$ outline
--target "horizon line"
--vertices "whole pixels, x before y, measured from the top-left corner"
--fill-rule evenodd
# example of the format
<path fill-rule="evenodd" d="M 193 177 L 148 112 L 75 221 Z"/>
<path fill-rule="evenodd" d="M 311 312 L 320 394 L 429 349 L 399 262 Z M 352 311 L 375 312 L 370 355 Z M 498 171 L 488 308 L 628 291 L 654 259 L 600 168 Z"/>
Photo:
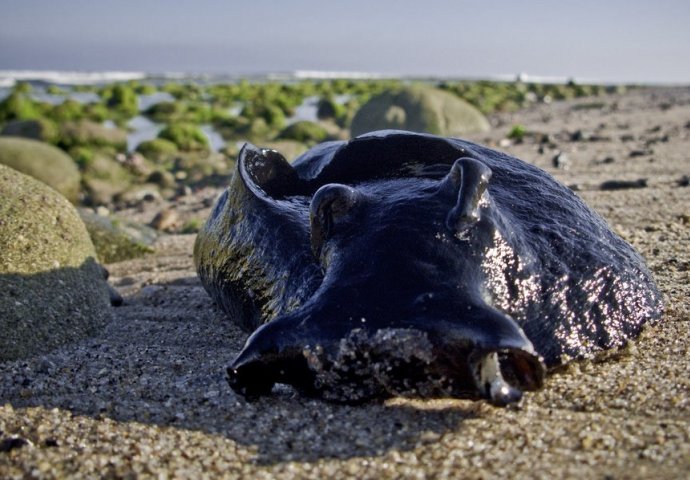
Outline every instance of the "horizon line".
<path fill-rule="evenodd" d="M 360 71 L 299 69 L 284 71 L 274 71 L 246 73 L 218 72 L 188 72 L 176 71 L 150 72 L 138 70 L 112 70 L 68 69 L 64 70 L 48 69 L 0 69 L 0 88 L 10 88 L 19 81 L 29 81 L 51 83 L 59 85 L 93 85 L 136 80 L 157 79 L 183 80 L 188 79 L 230 79 L 234 80 L 255 79 L 282 81 L 299 80 L 394 80 L 481 81 L 516 82 L 554 84 L 564 84 L 572 81 L 578 84 L 668 86 L 690 86 L 690 81 L 624 81 L 572 76 L 529 74 L 524 72 L 475 75 L 413 74 Z"/>

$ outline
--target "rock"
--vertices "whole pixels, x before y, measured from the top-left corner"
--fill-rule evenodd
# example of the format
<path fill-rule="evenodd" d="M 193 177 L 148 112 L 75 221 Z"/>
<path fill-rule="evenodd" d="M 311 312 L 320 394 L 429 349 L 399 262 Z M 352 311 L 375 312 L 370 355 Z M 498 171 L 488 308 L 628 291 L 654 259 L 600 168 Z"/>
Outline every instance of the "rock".
<path fill-rule="evenodd" d="M 60 138 L 59 145 L 67 150 L 74 147 L 81 146 L 113 147 L 117 150 L 123 151 L 126 150 L 127 138 L 127 132 L 118 128 L 108 128 L 98 123 L 85 120 L 74 122 L 67 122 L 62 125 L 60 129 Z"/>
<path fill-rule="evenodd" d="M 51 145 L 39 141 L 16 137 L 0 137 L 0 163 L 41 181 L 55 189 L 72 202 L 76 202 L 79 196 L 81 176 L 75 163 L 69 156 L 59 149 Z"/>
<path fill-rule="evenodd" d="M 598 161 L 597 163 L 602 164 L 611 164 L 616 162 L 616 161 L 615 157 L 611 156 L 606 156 L 606 157 Z"/>
<path fill-rule="evenodd" d="M 143 178 L 151 174 L 154 170 L 153 165 L 141 154 L 137 152 L 127 154 L 117 154 L 116 158 L 120 164 L 126 168 L 130 172 L 136 176 Z"/>
<path fill-rule="evenodd" d="M 317 105 L 317 118 L 321 120 L 328 119 L 336 119 L 340 117 L 344 114 L 345 110 L 344 106 L 338 103 L 332 98 L 325 97 L 327 98 L 320 98 Z"/>
<path fill-rule="evenodd" d="M 387 91 L 372 98 L 356 113 L 351 126 L 352 137 L 371 131 L 382 129 L 400 129 L 431 133 L 448 136 L 454 136 L 487 131 L 491 128 L 488 120 L 473 106 L 451 93 L 428 87 L 408 87 L 395 91 Z"/>
<path fill-rule="evenodd" d="M 154 251 L 152 245 L 156 238 L 156 232 L 149 227 L 116 217 L 107 217 L 96 214 L 89 210 L 80 209 L 79 214 L 88 231 L 97 253 L 99 260 L 105 263 L 113 263 L 128 259 L 140 257 Z"/>
<path fill-rule="evenodd" d="M 9 437 L 0 439 L 0 452 L 9 452 L 13 450 L 19 449 L 26 446 L 33 446 L 32 442 L 25 438 L 17 436 L 13 436 Z"/>
<path fill-rule="evenodd" d="M 588 131 L 579 129 L 574 132 L 570 135 L 570 140 L 574 142 L 596 142 L 611 141 L 611 137 Z"/>
<path fill-rule="evenodd" d="M 177 123 L 166 126 L 159 134 L 157 138 L 167 140 L 175 145 L 180 151 L 207 151 L 209 147 L 208 139 L 197 125 L 182 123 Z"/>
<path fill-rule="evenodd" d="M 178 214 L 176 210 L 168 208 L 160 211 L 153 219 L 150 224 L 154 229 L 161 231 L 173 231 L 180 227 L 180 219 Z"/>
<path fill-rule="evenodd" d="M 629 153 L 629 157 L 632 158 L 646 156 L 651 155 L 655 152 L 651 149 L 635 149 L 637 150 L 633 150 Z"/>
<path fill-rule="evenodd" d="M 611 180 L 600 183 L 600 190 L 611 190 L 634 189 L 645 188 L 648 186 L 647 179 L 642 178 L 635 180 Z"/>
<path fill-rule="evenodd" d="M 216 153 L 209 153 L 205 151 L 179 153 L 176 157 L 171 169 L 177 179 L 183 179 L 190 183 L 196 182 L 206 177 L 215 175 L 219 175 L 224 177 L 232 174 L 232 167 L 235 165 L 225 155 Z M 185 172 L 185 176 L 182 178 L 177 175 L 181 171 Z"/>
<path fill-rule="evenodd" d="M 42 119 L 24 120 L 17 120 L 9 122 L 3 129 L 0 135 L 7 136 L 17 136 L 51 143 L 57 140 L 58 136 L 58 129 L 54 122 L 47 119 L 41 118 Z"/>
<path fill-rule="evenodd" d="M 562 152 L 558 152 L 552 159 L 552 163 L 555 168 L 567 170 L 570 166 L 570 160 L 566 153 Z"/>
<path fill-rule="evenodd" d="M 348 129 L 343 128 L 337 123 L 333 120 L 326 119 L 319 121 L 319 125 L 324 128 L 327 134 L 327 140 L 346 140 L 350 138 L 350 133 Z"/>
<path fill-rule="evenodd" d="M 176 176 L 170 172 L 165 170 L 155 170 L 147 177 L 146 182 L 155 184 L 162 188 L 174 188 L 177 184 L 176 180 Z M 182 171 L 180 173 L 185 173 L 184 177 L 186 178 L 186 172 Z"/>
<path fill-rule="evenodd" d="M 177 145 L 171 141 L 163 138 L 157 138 L 152 140 L 144 141 L 137 146 L 136 151 L 142 154 L 146 158 L 159 164 L 173 157 L 178 151 Z"/>
<path fill-rule="evenodd" d="M 138 207 L 144 203 L 155 202 L 157 203 L 162 201 L 162 196 L 158 186 L 150 183 L 139 185 L 133 185 L 126 190 L 117 194 L 113 198 L 113 202 L 120 208 Z"/>
<path fill-rule="evenodd" d="M 0 166 L 0 267 L 0 361 L 30 356 L 85 337 L 96 332 L 105 322 L 108 315 L 109 295 L 103 268 L 96 263 L 96 252 L 85 227 L 74 207 L 63 197 L 47 186 L 10 168 Z"/>
<path fill-rule="evenodd" d="M 299 121 L 294 123 L 293 123 L 282 130 L 278 136 L 279 139 L 292 140 L 304 143 L 318 143 L 324 141 L 328 136 L 326 129 L 317 123 L 309 121 Z"/>
<path fill-rule="evenodd" d="M 132 185 L 134 178 L 130 171 L 114 158 L 103 152 L 96 152 L 91 159 L 83 165 L 83 183 L 88 203 L 92 205 L 107 205 L 113 202 L 114 197 L 128 189 Z"/>

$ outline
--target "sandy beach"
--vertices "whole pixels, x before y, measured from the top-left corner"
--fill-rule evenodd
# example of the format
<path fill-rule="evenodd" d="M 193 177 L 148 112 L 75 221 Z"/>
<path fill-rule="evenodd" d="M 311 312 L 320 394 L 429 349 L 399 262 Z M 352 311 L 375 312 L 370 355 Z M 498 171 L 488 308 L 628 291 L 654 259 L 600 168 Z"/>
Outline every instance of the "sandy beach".
<path fill-rule="evenodd" d="M 113 308 L 111 321 L 99 335 L 41 356 L 0 364 L 0 478 L 516 478 L 685 478 L 690 470 L 690 215 L 690 88 L 647 88 L 621 94 L 536 105 L 514 113 L 493 115 L 493 131 L 467 139 L 498 148 L 547 170 L 583 198 L 644 256 L 664 295 L 667 313 L 634 344 L 593 361 L 575 363 L 549 376 L 543 390 L 528 394 L 517 407 L 497 408 L 482 402 L 445 399 L 424 401 L 399 398 L 356 406 L 337 405 L 307 398 L 286 387 L 277 387 L 272 395 L 250 403 L 235 395 L 224 380 L 225 368 L 245 341 L 245 334 L 222 315 L 200 285 L 192 264 L 193 235 L 168 235 L 158 239 L 155 255 L 108 265 L 111 284 L 124 296 L 124 306 Z M 220 189 L 206 188 L 171 205 L 181 216 L 206 215 Z M 149 222 L 166 204 L 119 212 L 135 221 Z M 529 132 L 520 144 L 503 140 L 516 123 Z"/>

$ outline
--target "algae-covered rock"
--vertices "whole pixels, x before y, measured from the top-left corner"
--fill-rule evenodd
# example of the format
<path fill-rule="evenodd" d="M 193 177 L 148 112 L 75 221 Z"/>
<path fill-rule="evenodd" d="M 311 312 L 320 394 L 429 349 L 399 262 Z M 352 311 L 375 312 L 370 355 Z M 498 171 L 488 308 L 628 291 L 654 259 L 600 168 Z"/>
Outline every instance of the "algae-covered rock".
<path fill-rule="evenodd" d="M 111 203 L 113 197 L 129 188 L 132 184 L 134 180 L 133 175 L 113 157 L 105 152 L 99 151 L 93 153 L 92 157 L 87 161 L 82 164 L 83 183 L 86 199 L 91 205 L 105 205 Z"/>
<path fill-rule="evenodd" d="M 352 137 L 371 131 L 383 129 L 400 129 L 449 136 L 457 136 L 469 133 L 484 132 L 490 130 L 490 124 L 484 115 L 468 103 L 452 94 L 435 88 L 416 86 L 382 93 L 372 98 L 359 109 L 352 121 L 351 130 Z"/>
<path fill-rule="evenodd" d="M 318 143 L 323 141 L 328 137 L 328 133 L 325 128 L 317 123 L 309 121 L 300 121 L 293 123 L 281 131 L 278 137 L 280 139 L 293 140 L 305 143 Z"/>
<path fill-rule="evenodd" d="M 227 176 L 231 174 L 234 163 L 230 161 L 225 155 L 216 153 L 200 152 L 191 152 L 176 155 L 172 169 L 176 176 L 183 172 L 183 178 L 188 182 L 195 182 L 207 177 L 216 175 Z"/>
<path fill-rule="evenodd" d="M 40 118 L 43 112 L 41 106 L 27 95 L 19 91 L 15 87 L 15 91 L 0 101 L 0 122 L 4 122 L 14 120 L 24 120 Z"/>
<path fill-rule="evenodd" d="M 96 252 L 85 227 L 74 207 L 62 196 L 46 185 L 10 168 L 0 165 L 0 311 L 0 361 L 30 356 L 85 337 L 97 331 L 106 321 L 110 300 L 103 269 L 96 262 Z"/>
<path fill-rule="evenodd" d="M 86 120 L 74 122 L 67 122 L 62 125 L 60 131 L 60 138 L 59 145 L 67 150 L 77 146 L 108 147 L 112 147 L 120 151 L 125 151 L 127 142 L 127 132 L 119 128 L 110 128 L 98 123 Z"/>
<path fill-rule="evenodd" d="M 80 209 L 79 213 L 88 231 L 97 253 L 99 260 L 105 263 L 112 263 L 139 257 L 154 251 L 152 245 L 156 238 L 155 231 L 146 226 L 115 217 L 108 217 L 102 216 L 85 209 Z"/>
<path fill-rule="evenodd" d="M 138 110 L 138 104 L 136 92 L 131 86 L 122 84 L 115 84 L 105 88 L 102 95 L 109 109 L 110 109 L 128 118 L 137 114 Z"/>
<path fill-rule="evenodd" d="M 320 98 L 317 105 L 317 118 L 321 120 L 330 119 L 337 119 L 344 115 L 346 111 L 345 107 L 337 102 L 331 97 Z"/>
<path fill-rule="evenodd" d="M 159 163 L 175 155 L 178 151 L 177 145 L 171 141 L 163 138 L 157 138 L 140 143 L 135 150 L 148 159 Z"/>
<path fill-rule="evenodd" d="M 182 123 L 169 125 L 159 133 L 158 138 L 167 140 L 175 144 L 181 151 L 189 151 L 208 150 L 209 146 L 208 141 L 202 130 L 197 125 Z"/>
<path fill-rule="evenodd" d="M 23 138 L 9 137 L 0 137 L 0 164 L 6 165 L 43 182 L 52 187 L 72 202 L 77 202 L 80 188 L 80 173 L 75 163 L 69 156 L 59 149 L 43 142 Z"/>
<path fill-rule="evenodd" d="M 51 143 L 56 141 L 58 136 L 58 129 L 54 122 L 44 118 L 30 120 L 17 120 L 9 122 L 3 129 L 0 135 L 7 136 L 17 136 Z"/>

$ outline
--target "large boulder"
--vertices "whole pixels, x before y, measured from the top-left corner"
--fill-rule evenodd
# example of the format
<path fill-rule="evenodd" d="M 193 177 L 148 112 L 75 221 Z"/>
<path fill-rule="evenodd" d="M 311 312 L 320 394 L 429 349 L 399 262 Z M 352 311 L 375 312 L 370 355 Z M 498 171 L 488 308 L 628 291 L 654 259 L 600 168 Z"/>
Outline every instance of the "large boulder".
<path fill-rule="evenodd" d="M 62 196 L 46 185 L 10 168 L 0 165 L 0 293 L 0 361 L 31 356 L 87 336 L 97 331 L 106 321 L 109 307 L 109 293 L 102 267 L 96 263 L 96 254 L 88 233 L 75 208 Z"/>
<path fill-rule="evenodd" d="M 8 166 L 43 182 L 52 187 L 72 202 L 76 202 L 78 198 L 80 189 L 80 173 L 74 161 L 65 153 L 56 147 L 39 141 L 16 137 L 2 136 L 0 140 L 0 164 Z"/>
<path fill-rule="evenodd" d="M 354 137 L 371 131 L 385 129 L 398 129 L 429 133 L 446 136 L 459 136 L 470 133 L 483 132 L 490 130 L 490 124 L 484 115 L 468 103 L 453 94 L 430 87 L 414 86 L 392 91 L 386 91 L 372 98 L 358 110 L 351 123 L 351 135 Z"/>

